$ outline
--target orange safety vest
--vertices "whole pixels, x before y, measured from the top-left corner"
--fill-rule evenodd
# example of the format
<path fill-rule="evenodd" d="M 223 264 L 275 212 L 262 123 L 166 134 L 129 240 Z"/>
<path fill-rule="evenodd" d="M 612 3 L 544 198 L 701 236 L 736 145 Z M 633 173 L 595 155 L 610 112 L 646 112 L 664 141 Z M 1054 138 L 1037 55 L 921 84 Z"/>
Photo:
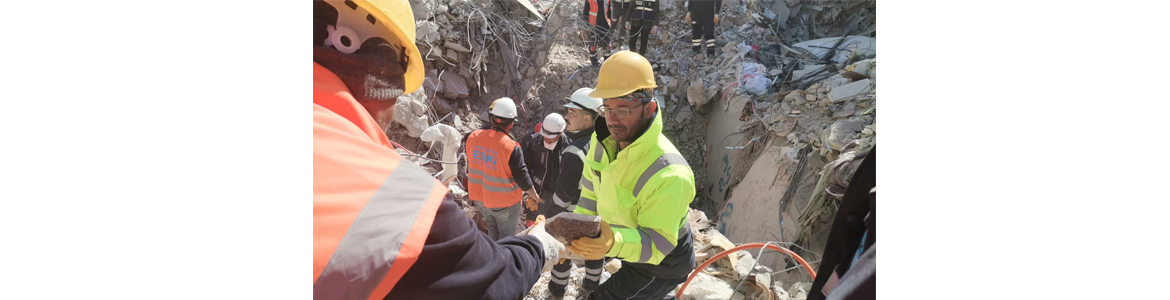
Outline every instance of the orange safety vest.
<path fill-rule="evenodd" d="M 385 134 L 369 114 L 353 97 L 339 77 L 314 62 L 313 127 L 313 257 L 314 299 L 382 299 L 417 260 L 425 242 L 442 199 L 449 191 L 417 165 L 406 161 L 394 150 Z"/>
<path fill-rule="evenodd" d="M 606 11 L 606 6 L 608 6 L 608 0 L 585 0 L 589 8 L 589 16 L 588 20 L 589 24 L 593 25 L 597 25 L 597 21 L 599 9 L 596 2 L 601 2 L 602 7 L 600 9 L 603 14 L 602 18 L 607 18 L 604 14 L 605 9 Z M 606 23 L 608 24 L 608 18 Z"/>
<path fill-rule="evenodd" d="M 519 202 L 522 197 L 522 191 L 513 180 L 510 165 L 510 157 L 513 151 L 519 144 L 505 133 L 494 129 L 478 129 L 469 134 L 465 147 L 465 154 L 468 161 L 468 188 L 469 198 L 474 201 L 483 202 L 486 208 L 500 208 L 509 207 Z"/>

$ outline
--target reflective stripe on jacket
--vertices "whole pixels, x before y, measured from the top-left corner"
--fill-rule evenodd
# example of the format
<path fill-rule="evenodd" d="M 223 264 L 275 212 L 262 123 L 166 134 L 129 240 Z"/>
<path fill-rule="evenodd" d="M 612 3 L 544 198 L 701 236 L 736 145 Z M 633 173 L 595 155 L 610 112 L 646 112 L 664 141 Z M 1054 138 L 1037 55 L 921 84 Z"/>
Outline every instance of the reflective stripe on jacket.
<path fill-rule="evenodd" d="M 492 129 L 477 129 L 469 134 L 465 145 L 468 173 L 468 193 L 470 200 L 482 202 L 486 208 L 500 208 L 509 207 L 519 202 L 522 198 L 523 192 L 514 180 L 510 166 L 511 152 L 520 145 L 504 132 Z"/>
<path fill-rule="evenodd" d="M 683 230 L 690 205 L 695 196 L 694 174 L 686 161 L 669 140 L 662 133 L 661 109 L 659 109 L 646 132 L 626 148 L 618 151 L 617 142 L 610 136 L 603 117 L 597 119 L 582 173 L 580 198 L 575 212 L 590 215 L 600 215 L 614 230 L 615 243 L 606 256 L 619 258 L 628 262 L 657 265 L 678 246 L 682 238 L 689 248 L 689 231 Z M 683 249 L 678 256 L 693 255 L 693 249 Z M 690 265 L 693 270 L 693 257 Z"/>
<path fill-rule="evenodd" d="M 417 260 L 430 231 L 436 212 L 448 190 L 417 165 L 406 161 L 394 150 L 383 132 L 337 76 L 314 62 L 313 146 L 313 290 L 315 299 L 382 299 Z"/>

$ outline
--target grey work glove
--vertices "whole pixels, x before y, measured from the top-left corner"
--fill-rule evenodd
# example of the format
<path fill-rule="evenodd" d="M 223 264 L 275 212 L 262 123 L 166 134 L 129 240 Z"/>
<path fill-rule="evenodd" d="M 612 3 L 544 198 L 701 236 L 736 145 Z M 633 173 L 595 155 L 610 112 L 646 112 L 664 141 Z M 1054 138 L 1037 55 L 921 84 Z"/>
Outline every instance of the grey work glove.
<path fill-rule="evenodd" d="M 542 268 L 542 273 L 551 271 L 554 265 L 556 265 L 560 260 L 561 253 L 565 252 L 565 246 L 545 231 L 545 218 L 543 215 L 539 215 L 532 226 L 525 230 L 521 235 L 529 235 L 537 237 L 542 242 L 545 256 Z"/>

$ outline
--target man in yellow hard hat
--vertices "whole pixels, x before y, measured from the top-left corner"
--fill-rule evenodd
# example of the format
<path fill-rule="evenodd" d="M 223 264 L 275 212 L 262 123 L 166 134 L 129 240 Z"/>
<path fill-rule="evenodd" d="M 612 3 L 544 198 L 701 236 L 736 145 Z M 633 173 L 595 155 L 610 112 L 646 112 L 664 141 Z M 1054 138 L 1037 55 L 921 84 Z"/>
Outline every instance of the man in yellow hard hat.
<path fill-rule="evenodd" d="M 417 165 L 402 159 L 383 131 L 392 120 L 397 97 L 418 89 L 423 79 L 422 59 L 414 44 L 415 26 L 407 0 L 356 1 L 313 1 L 313 299 L 521 299 L 545 270 L 551 270 L 564 246 L 546 233 L 540 220 L 527 234 L 495 241 L 480 231 L 455 202 L 446 187 Z"/>
<path fill-rule="evenodd" d="M 650 63 L 638 53 L 620 50 L 604 62 L 600 68 L 596 88 L 588 96 L 604 100 L 594 125 L 595 132 L 591 138 L 582 173 L 581 192 L 575 212 L 602 217 L 601 236 L 597 238 L 583 238 L 572 241 L 569 250 L 590 260 L 612 257 L 622 260 L 622 268 L 590 293 L 588 299 L 662 299 L 685 280 L 694 267 L 695 254 L 692 248 L 692 238 L 687 221 L 689 206 L 695 196 L 694 175 L 689 165 L 676 148 L 662 133 L 663 123 L 659 103 L 654 100 L 653 89 L 657 87 Z"/>

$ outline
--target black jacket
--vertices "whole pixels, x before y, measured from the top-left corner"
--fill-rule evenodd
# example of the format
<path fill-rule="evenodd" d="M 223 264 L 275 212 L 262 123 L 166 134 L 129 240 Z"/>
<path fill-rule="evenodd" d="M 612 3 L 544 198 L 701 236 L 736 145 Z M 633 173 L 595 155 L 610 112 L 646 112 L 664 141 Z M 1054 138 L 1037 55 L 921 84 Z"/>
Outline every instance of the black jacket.
<path fill-rule="evenodd" d="M 549 150 L 544 147 L 542 134 L 536 133 L 532 133 L 525 138 L 521 144 L 524 159 L 532 178 L 533 184 L 542 199 L 550 201 L 558 187 L 556 183 L 558 179 L 559 162 L 558 155 L 570 142 L 563 134 L 553 150 Z"/>
<path fill-rule="evenodd" d="M 391 292 L 384 299 L 522 299 L 540 277 L 544 258 L 543 245 L 535 236 L 513 236 L 494 241 L 486 234 L 478 230 L 476 225 L 454 201 L 450 192 L 441 202 L 418 260 L 407 270 Z"/>
<path fill-rule="evenodd" d="M 551 204 L 545 212 L 547 216 L 566 211 L 571 211 L 567 208 L 577 204 L 580 194 L 580 184 L 584 161 L 582 157 L 588 150 L 588 146 L 590 138 L 594 131 L 592 128 L 577 132 L 566 132 L 566 135 L 569 140 L 569 145 L 564 150 L 560 152 L 559 158 L 560 174 L 557 183 L 558 188 L 552 199 L 548 199 Z M 563 202 L 563 207 L 555 202 Z"/>

